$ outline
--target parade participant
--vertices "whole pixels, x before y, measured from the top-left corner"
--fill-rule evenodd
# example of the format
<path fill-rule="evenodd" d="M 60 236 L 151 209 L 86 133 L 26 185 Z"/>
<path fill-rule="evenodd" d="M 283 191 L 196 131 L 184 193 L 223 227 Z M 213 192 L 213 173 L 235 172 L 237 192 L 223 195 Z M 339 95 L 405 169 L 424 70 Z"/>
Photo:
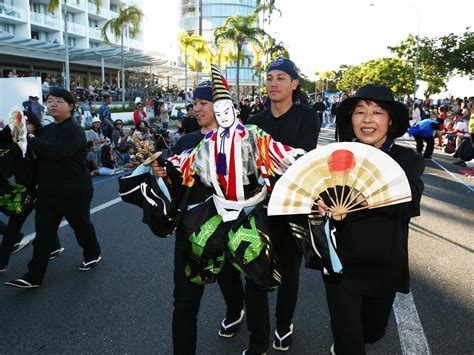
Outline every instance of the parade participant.
<path fill-rule="evenodd" d="M 334 342 L 330 352 L 337 354 L 365 354 L 365 343 L 373 343 L 384 337 L 385 331 L 396 292 L 409 293 L 408 246 L 408 226 L 411 217 L 420 215 L 420 201 L 424 186 L 421 178 L 424 168 L 424 160 L 410 149 L 396 145 L 394 139 L 403 135 L 409 126 L 409 115 L 406 107 L 395 100 L 390 89 L 382 85 L 369 84 L 358 89 L 354 96 L 347 99 L 338 108 L 336 122 L 338 129 L 338 141 L 357 141 L 382 150 L 399 164 L 407 176 L 412 196 L 412 201 L 379 208 L 360 210 L 349 214 L 343 219 L 338 221 L 330 219 L 331 233 L 335 236 L 337 251 L 343 267 L 342 273 L 324 276 L 325 285 Z M 325 215 L 328 208 L 320 198 L 317 203 L 320 214 Z"/>
<path fill-rule="evenodd" d="M 94 227 L 90 219 L 90 205 L 93 193 L 92 181 L 85 159 L 85 151 L 87 142 L 83 129 L 71 117 L 75 104 L 75 99 L 67 90 L 56 88 L 50 91 L 47 98 L 47 106 L 49 114 L 53 117 L 55 122 L 43 128 L 38 136 L 28 134 L 28 142 L 38 160 L 38 196 L 35 208 L 35 224 L 36 236 L 34 242 L 33 258 L 28 265 L 28 271 L 22 278 L 4 283 L 8 285 L 23 288 L 31 288 L 38 287 L 42 284 L 51 252 L 55 246 L 55 237 L 61 221 L 64 216 L 76 234 L 77 241 L 83 249 L 84 260 L 78 269 L 82 271 L 88 271 L 99 263 L 101 250 L 97 240 Z"/>
<path fill-rule="evenodd" d="M 20 185 L 26 190 L 22 193 L 26 196 L 14 212 L 9 213 L 9 218 L 0 249 L 0 272 L 5 271 L 9 261 L 11 253 L 14 251 L 14 246 L 21 241 L 23 235 L 21 231 L 22 226 L 33 209 L 34 202 L 36 198 L 37 176 L 37 172 L 36 161 L 30 147 L 28 147 L 25 156 L 23 157 L 18 147 L 14 165 L 14 174 L 16 187 Z M 25 110 L 24 114 L 27 121 L 26 124 L 27 132 L 33 134 L 39 134 L 42 128 L 40 119 L 31 112 Z M 64 251 L 59 241 L 58 235 L 56 233 L 55 244 L 49 258 L 53 259 Z M 0 140 L 4 141 L 8 141 L 13 144 L 10 126 L 8 126 L 0 132 Z"/>
<path fill-rule="evenodd" d="M 317 113 L 314 109 L 293 103 L 298 101 L 300 89 L 297 69 L 293 61 L 279 57 L 268 67 L 266 83 L 270 109 L 249 119 L 249 124 L 255 124 L 269 134 L 276 140 L 292 147 L 301 148 L 307 151 L 314 149 L 317 144 L 321 123 Z M 276 328 L 273 348 L 282 351 L 287 351 L 291 345 L 293 330 L 292 320 L 297 301 L 299 281 L 299 272 L 302 256 L 294 238 L 291 233 L 286 220 L 278 217 L 271 217 L 270 219 L 274 232 L 273 238 L 278 240 L 281 244 L 282 251 L 279 255 L 281 268 L 282 280 L 278 292 L 276 311 Z M 246 287 L 246 300 L 247 322 L 250 333 L 247 353 L 264 353 L 268 348 L 270 332 L 270 326 L 267 293 L 260 288 L 251 280 L 247 280 Z"/>
<path fill-rule="evenodd" d="M 233 263 L 239 263 L 237 249 L 244 249 L 238 239 L 240 225 L 244 224 L 249 213 L 261 213 L 262 218 L 267 217 L 264 202 L 271 187 L 269 177 L 274 178 L 277 174 L 281 175 L 296 158 L 305 152 L 300 149 L 293 149 L 275 141 L 263 131 L 252 125 L 245 127 L 240 124 L 228 90 L 228 85 L 217 67 L 212 65 L 213 91 L 206 90 L 205 97 L 195 98 L 196 117 L 201 120 L 212 112 L 212 102 L 217 123 L 219 127 L 208 132 L 195 149 L 186 150 L 180 155 L 169 158 L 182 174 L 182 185 L 193 189 L 201 185 L 210 191 L 211 198 L 183 214 L 181 221 L 186 221 L 188 230 L 199 230 L 212 221 L 218 225 L 213 227 L 221 233 L 220 238 L 224 243 L 228 240 L 227 244 Z M 183 319 L 194 325 L 198 307 L 191 309 L 193 302 L 184 303 L 175 299 L 175 309 L 173 326 L 175 353 L 184 354 L 195 353 L 195 335 L 186 342 L 176 324 L 183 324 Z M 194 279 L 213 278 L 209 274 L 222 267 L 213 262 L 213 266 L 187 276 Z M 270 247 L 256 237 L 250 245 L 256 249 L 255 244 L 260 248 L 254 255 L 254 259 L 246 260 L 251 264 L 263 249 L 265 255 L 270 254 Z M 188 238 L 178 225 L 177 236 L 177 253 L 175 257 L 181 263 L 180 251 Z M 228 336 L 231 324 L 227 315 L 218 334 Z M 176 264 L 175 277 L 186 278 L 183 272 L 184 266 Z M 157 176 L 165 177 L 166 173 L 164 169 L 156 165 L 154 169 Z M 204 218 L 193 220 L 193 216 L 199 216 L 202 209 L 211 211 Z M 272 281 L 279 280 L 279 272 L 272 272 L 271 277 Z M 261 273 L 268 273 L 267 267 L 262 266 Z M 181 294 L 175 291 L 175 297 L 186 298 Z M 234 322 L 240 322 L 243 315 L 242 311 L 239 318 Z M 223 269 L 230 263 L 221 260 L 224 264 Z M 245 267 L 241 262 L 240 267 Z"/>

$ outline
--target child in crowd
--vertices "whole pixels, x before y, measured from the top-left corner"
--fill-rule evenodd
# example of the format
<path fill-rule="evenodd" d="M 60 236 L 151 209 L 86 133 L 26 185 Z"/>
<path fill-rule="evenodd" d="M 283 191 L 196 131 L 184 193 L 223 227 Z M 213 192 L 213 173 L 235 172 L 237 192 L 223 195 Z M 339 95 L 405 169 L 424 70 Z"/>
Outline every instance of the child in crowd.
<path fill-rule="evenodd" d="M 124 164 L 124 168 L 132 169 L 138 166 L 140 163 L 136 158 L 134 148 L 132 147 L 130 147 L 126 153 L 124 155 L 124 160 L 123 158 Z"/>
<path fill-rule="evenodd" d="M 87 163 L 88 168 L 92 176 L 94 171 L 98 170 L 99 167 L 98 167 L 96 159 L 96 154 L 95 152 L 96 146 L 94 141 L 88 141 L 87 144 L 87 153 L 86 157 Z"/>
<path fill-rule="evenodd" d="M 119 172 L 119 169 L 117 168 L 116 159 L 114 154 L 113 147 L 109 144 L 104 144 L 101 149 L 101 153 L 100 157 L 101 163 L 101 167 L 97 170 L 93 170 L 93 175 L 101 175 L 99 176 L 108 175 L 113 175 Z"/>

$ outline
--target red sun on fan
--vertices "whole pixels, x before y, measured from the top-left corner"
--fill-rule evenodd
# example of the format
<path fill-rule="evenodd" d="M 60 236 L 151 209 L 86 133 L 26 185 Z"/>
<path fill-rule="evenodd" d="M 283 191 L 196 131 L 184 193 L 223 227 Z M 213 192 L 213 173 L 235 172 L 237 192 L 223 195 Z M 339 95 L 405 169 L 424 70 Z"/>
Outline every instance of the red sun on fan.
<path fill-rule="evenodd" d="M 347 171 L 352 170 L 355 166 L 356 162 L 354 156 L 352 152 L 348 150 L 335 150 L 331 155 L 328 161 L 329 171 L 332 173 L 343 173 Z"/>

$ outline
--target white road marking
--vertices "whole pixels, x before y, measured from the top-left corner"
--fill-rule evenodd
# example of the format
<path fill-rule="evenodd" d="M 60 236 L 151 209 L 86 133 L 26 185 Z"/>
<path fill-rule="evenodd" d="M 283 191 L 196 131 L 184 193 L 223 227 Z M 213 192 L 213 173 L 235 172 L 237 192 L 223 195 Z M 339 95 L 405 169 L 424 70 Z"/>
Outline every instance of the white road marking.
<path fill-rule="evenodd" d="M 93 214 L 120 202 L 121 202 L 121 198 L 119 197 L 117 198 L 112 200 L 95 207 L 91 209 L 90 214 Z M 27 235 L 23 237 L 19 244 L 23 245 L 27 244 L 35 238 L 35 232 L 32 233 Z M 65 227 L 64 226 L 68 225 L 68 221 L 64 220 L 60 223 L 59 228 Z"/>
<path fill-rule="evenodd" d="M 443 166 L 443 165 L 434 159 L 430 160 L 437 165 L 443 170 L 447 173 L 455 180 L 465 186 L 469 191 L 470 192 L 474 192 L 474 188 L 470 186 Z M 406 143 L 403 145 L 407 146 L 412 147 L 414 146 L 414 143 L 405 141 L 402 142 L 396 141 L 400 143 Z"/>
<path fill-rule="evenodd" d="M 419 316 L 411 292 L 408 294 L 403 294 L 397 293 L 393 306 L 398 331 L 401 345 L 402 353 L 406 355 L 418 354 L 427 355 L 431 354 L 430 348 L 425 334 L 419 318 Z"/>
<path fill-rule="evenodd" d="M 470 192 L 474 192 L 474 188 L 473 188 L 459 178 L 451 172 L 445 168 L 442 164 L 438 163 L 436 160 L 432 159 L 432 161 L 436 164 L 453 178 L 460 183 L 466 187 L 469 191 Z"/>

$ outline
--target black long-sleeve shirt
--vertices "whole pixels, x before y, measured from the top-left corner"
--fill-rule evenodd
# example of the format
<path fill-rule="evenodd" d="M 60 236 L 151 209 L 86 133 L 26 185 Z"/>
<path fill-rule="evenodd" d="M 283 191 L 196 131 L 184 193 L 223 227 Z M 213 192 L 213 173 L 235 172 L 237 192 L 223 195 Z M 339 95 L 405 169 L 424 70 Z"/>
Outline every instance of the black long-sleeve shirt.
<path fill-rule="evenodd" d="M 338 253 L 344 266 L 343 273 L 350 284 L 354 293 L 372 296 L 377 296 L 396 291 L 405 293 L 409 292 L 408 237 L 408 225 L 411 217 L 420 215 L 420 202 L 424 187 L 421 177 L 424 169 L 424 160 L 410 149 L 394 145 L 387 154 L 393 158 L 404 170 L 409 182 L 413 201 L 380 208 L 367 209 L 347 214 L 346 218 L 340 221 L 331 220 L 331 224 L 335 229 L 331 231 L 335 236 Z"/>
<path fill-rule="evenodd" d="M 52 123 L 43 128 L 41 132 L 37 137 L 29 139 L 28 144 L 30 145 L 38 159 L 38 169 L 39 187 L 40 191 L 44 191 L 83 190 L 92 188 L 92 182 L 90 173 L 87 167 L 86 156 L 86 148 L 87 142 L 85 134 L 82 128 L 75 120 L 69 118 L 60 123 Z"/>
<path fill-rule="evenodd" d="M 248 120 L 248 124 L 252 124 L 257 126 L 262 129 L 267 133 L 271 135 L 274 140 L 294 148 L 300 148 L 309 151 L 316 148 L 319 134 L 321 126 L 321 122 L 315 110 L 301 105 L 294 105 L 285 113 L 278 117 L 274 117 L 269 109 L 252 117 Z"/>

